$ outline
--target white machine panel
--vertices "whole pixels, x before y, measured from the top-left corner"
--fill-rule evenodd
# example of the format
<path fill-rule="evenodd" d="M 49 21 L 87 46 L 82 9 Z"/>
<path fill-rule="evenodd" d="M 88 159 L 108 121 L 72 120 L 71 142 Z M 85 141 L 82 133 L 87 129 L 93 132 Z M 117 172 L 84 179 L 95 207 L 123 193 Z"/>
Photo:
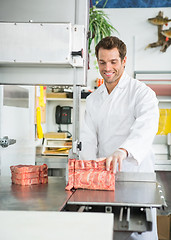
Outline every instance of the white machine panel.
<path fill-rule="evenodd" d="M 4 23 L 0 23 L 0 44 L 1 48 L 0 55 L 0 63 L 33 63 L 60 64 L 69 64 L 71 56 L 71 24 L 49 23 Z"/>
<path fill-rule="evenodd" d="M 0 68 L 1 66 L 0 75 L 0 84 L 15 84 L 20 85 L 24 84 L 29 85 L 71 85 L 75 82 L 80 85 L 84 84 L 86 80 L 87 61 L 86 38 L 85 25 L 73 25 L 70 23 L 14 23 L 0 22 Z M 77 68 L 75 72 L 74 68 Z"/>
<path fill-rule="evenodd" d="M 46 0 L 28 1 L 27 3 L 19 0 L 14 4 L 12 0 L 3 0 L 0 10 L 0 85 L 56 85 L 65 85 L 72 86 L 75 84 L 81 86 L 85 86 L 87 81 L 88 58 L 87 43 L 89 10 L 89 0 L 82 1 L 78 0 L 52 0 L 51 4 L 49 5 Z M 11 11 L 8 11 L 10 6 Z"/>
<path fill-rule="evenodd" d="M 0 211 L 0 216 L 3 220 L 0 226 L 1 238 L 4 239 L 22 240 L 23 239 L 27 240 L 34 239 L 39 239 L 44 240 L 49 239 L 54 240 L 58 239 L 63 240 L 71 239 L 69 240 L 88 240 L 86 239 L 92 240 L 96 239 L 101 240 L 113 240 L 113 234 L 114 218 L 113 214 L 107 213 L 75 213 L 71 212 L 39 211 Z"/>

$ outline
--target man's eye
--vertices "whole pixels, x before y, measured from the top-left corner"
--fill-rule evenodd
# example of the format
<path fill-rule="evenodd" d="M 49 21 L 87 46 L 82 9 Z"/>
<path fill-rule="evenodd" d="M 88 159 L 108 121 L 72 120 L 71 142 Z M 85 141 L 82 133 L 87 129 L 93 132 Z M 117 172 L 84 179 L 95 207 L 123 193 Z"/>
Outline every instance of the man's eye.
<path fill-rule="evenodd" d="M 113 64 L 116 64 L 116 62 L 114 61 L 110 62 Z"/>
<path fill-rule="evenodd" d="M 104 65 L 106 63 L 104 62 L 100 62 L 101 65 Z"/>

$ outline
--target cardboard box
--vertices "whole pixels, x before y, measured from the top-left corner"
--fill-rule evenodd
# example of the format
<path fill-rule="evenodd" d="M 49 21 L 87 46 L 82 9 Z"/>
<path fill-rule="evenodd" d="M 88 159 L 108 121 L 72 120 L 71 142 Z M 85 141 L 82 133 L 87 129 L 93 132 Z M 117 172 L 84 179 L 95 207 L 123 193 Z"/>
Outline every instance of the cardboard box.
<path fill-rule="evenodd" d="M 171 215 L 158 215 L 157 217 L 157 221 L 158 235 L 158 239 L 161 240 L 170 240 L 171 234 Z"/>
<path fill-rule="evenodd" d="M 48 98 L 67 98 L 67 93 L 56 93 L 50 92 L 52 93 L 47 93 L 46 96 Z"/>
<path fill-rule="evenodd" d="M 56 132 L 49 132 L 44 134 L 44 138 L 53 138 L 51 139 L 55 138 L 53 139 L 58 138 L 65 138 L 63 139 L 67 138 L 67 133 L 63 132 L 58 132 L 60 133 Z"/>

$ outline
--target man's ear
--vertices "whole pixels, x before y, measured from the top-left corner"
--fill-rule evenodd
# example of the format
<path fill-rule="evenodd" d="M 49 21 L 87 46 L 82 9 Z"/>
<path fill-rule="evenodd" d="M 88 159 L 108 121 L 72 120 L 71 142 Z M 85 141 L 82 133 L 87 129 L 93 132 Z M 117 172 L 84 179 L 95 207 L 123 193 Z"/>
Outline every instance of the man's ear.
<path fill-rule="evenodd" d="M 122 63 L 124 66 L 125 68 L 127 58 L 126 55 L 122 61 Z"/>

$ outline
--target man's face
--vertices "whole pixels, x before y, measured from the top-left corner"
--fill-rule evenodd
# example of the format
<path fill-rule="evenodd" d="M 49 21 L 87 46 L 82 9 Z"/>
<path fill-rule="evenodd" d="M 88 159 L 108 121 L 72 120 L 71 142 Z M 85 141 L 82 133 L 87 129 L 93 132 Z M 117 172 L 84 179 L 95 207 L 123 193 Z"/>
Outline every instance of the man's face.
<path fill-rule="evenodd" d="M 114 83 L 115 86 L 118 83 L 121 76 L 124 70 L 124 69 L 126 62 L 126 56 L 121 62 L 121 59 L 119 55 L 119 52 L 117 48 L 114 48 L 109 50 L 101 48 L 100 47 L 98 54 L 98 61 L 99 69 L 100 73 L 104 80 L 105 84 L 110 84 Z"/>

